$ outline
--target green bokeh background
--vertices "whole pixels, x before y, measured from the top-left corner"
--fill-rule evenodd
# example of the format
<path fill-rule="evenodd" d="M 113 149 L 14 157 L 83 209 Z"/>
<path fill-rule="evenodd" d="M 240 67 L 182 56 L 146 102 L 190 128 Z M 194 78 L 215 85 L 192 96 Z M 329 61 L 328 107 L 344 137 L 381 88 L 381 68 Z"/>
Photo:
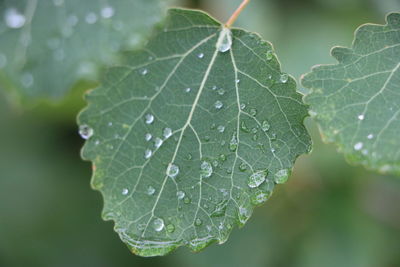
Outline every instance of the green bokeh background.
<path fill-rule="evenodd" d="M 131 254 L 112 229 L 112 223 L 102 221 L 100 217 L 102 202 L 100 194 L 90 189 L 91 164 L 80 160 L 79 151 L 83 143 L 78 134 L 75 119 L 77 112 L 85 105 L 81 96 L 84 90 L 95 85 L 79 83 L 63 102 L 54 104 L 44 101 L 33 107 L 23 107 L 16 105 L 4 91 L 0 90 L 0 266 L 76 266 L 103 267 L 114 266 L 238 266 L 358 267 L 391 267 L 400 266 L 400 178 L 380 175 L 358 167 L 348 165 L 332 145 L 322 144 L 315 124 L 307 118 L 306 122 L 314 140 L 314 149 L 311 155 L 303 156 L 297 161 L 293 175 L 285 185 L 278 186 L 271 199 L 256 211 L 244 228 L 234 230 L 229 240 L 223 245 L 213 245 L 202 252 L 193 254 L 184 247 L 165 257 L 143 258 Z M 298 78 L 315 64 L 335 62 L 328 53 L 331 47 L 337 45 L 350 46 L 354 30 L 361 24 L 369 22 L 383 23 L 386 12 L 400 10 L 400 0 L 253 0 L 237 21 L 236 26 L 259 33 L 267 40 L 272 42 L 281 61 L 283 70 Z M 224 22 L 241 0 L 220 0 L 182 1 L 179 6 L 202 8 Z"/>

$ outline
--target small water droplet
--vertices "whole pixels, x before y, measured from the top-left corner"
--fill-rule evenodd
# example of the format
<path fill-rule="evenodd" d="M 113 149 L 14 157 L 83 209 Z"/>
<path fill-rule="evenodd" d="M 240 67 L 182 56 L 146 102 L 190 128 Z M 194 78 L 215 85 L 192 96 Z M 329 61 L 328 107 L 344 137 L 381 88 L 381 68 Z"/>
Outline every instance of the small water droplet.
<path fill-rule="evenodd" d="M 246 108 L 246 104 L 242 103 L 241 105 L 240 103 L 240 109 L 243 110 Z"/>
<path fill-rule="evenodd" d="M 156 191 L 154 187 L 150 186 L 147 188 L 147 194 L 149 195 L 153 195 L 155 192 Z"/>
<path fill-rule="evenodd" d="M 114 124 L 112 122 L 108 122 L 108 126 L 110 127 Z"/>
<path fill-rule="evenodd" d="M 373 139 L 374 137 L 374 135 L 372 134 L 370 134 L 366 137 L 369 139 Z"/>
<path fill-rule="evenodd" d="M 93 137 L 94 132 L 92 128 L 87 125 L 81 125 L 79 128 L 79 133 L 82 138 L 86 140 L 90 138 L 92 135 Z"/>
<path fill-rule="evenodd" d="M 191 91 L 191 87 L 190 89 L 189 87 L 185 89 L 185 92 L 188 93 Z"/>
<path fill-rule="evenodd" d="M 361 142 L 359 142 L 354 145 L 354 149 L 357 151 L 361 150 L 363 147 L 363 143 Z"/>
<path fill-rule="evenodd" d="M 148 141 L 150 141 L 152 138 L 152 134 L 148 133 L 145 135 L 145 140 Z"/>
<path fill-rule="evenodd" d="M 121 193 L 123 194 L 121 195 L 126 195 L 130 192 L 129 191 L 127 188 L 123 188 Z"/>
<path fill-rule="evenodd" d="M 251 198 L 251 202 L 255 205 L 261 204 L 262 203 L 268 200 L 269 196 L 270 196 L 270 192 L 266 193 L 262 192 L 263 191 L 259 191 L 255 193 Z"/>
<path fill-rule="evenodd" d="M 259 171 L 255 173 L 254 173 L 249 177 L 248 182 L 248 186 L 251 188 L 255 188 L 261 185 L 265 180 L 267 175 L 267 171 L 266 170 L 264 171 Z"/>
<path fill-rule="evenodd" d="M 283 184 L 284 183 L 288 180 L 290 173 L 291 172 L 287 169 L 281 169 L 275 173 L 274 178 L 275 183 L 279 184 Z"/>
<path fill-rule="evenodd" d="M 142 70 L 141 71 L 141 75 L 143 75 L 143 76 L 148 74 L 148 69 L 144 69 Z"/>
<path fill-rule="evenodd" d="M 106 19 L 110 18 L 114 15 L 114 11 L 113 7 L 110 6 L 106 6 L 101 9 L 101 16 Z"/>
<path fill-rule="evenodd" d="M 154 116 L 151 114 L 146 114 L 145 117 L 145 123 L 148 124 L 152 124 L 154 121 Z"/>
<path fill-rule="evenodd" d="M 20 13 L 14 8 L 10 8 L 5 11 L 5 21 L 7 26 L 11 28 L 16 29 L 23 27 L 26 21 L 26 19 L 24 15 Z"/>
<path fill-rule="evenodd" d="M 217 49 L 221 52 L 223 53 L 228 51 L 231 49 L 232 43 L 232 33 L 229 28 L 224 27 L 221 31 L 217 43 Z"/>
<path fill-rule="evenodd" d="M 358 115 L 358 119 L 360 120 L 364 120 L 365 116 L 363 114 L 359 114 L 361 115 Z"/>
<path fill-rule="evenodd" d="M 217 110 L 219 110 L 223 107 L 223 103 L 222 102 L 218 100 L 219 101 L 216 101 L 214 105 Z"/>
<path fill-rule="evenodd" d="M 164 221 L 160 218 L 156 218 L 153 222 L 153 227 L 155 231 L 159 232 L 163 230 L 164 226 Z"/>
<path fill-rule="evenodd" d="M 287 82 L 289 78 L 288 74 L 282 73 L 284 74 L 281 74 L 280 78 L 280 82 L 283 83 L 287 83 Z"/>
<path fill-rule="evenodd" d="M 189 197 L 185 197 L 183 200 L 184 203 L 187 204 L 191 203 L 191 199 Z"/>
<path fill-rule="evenodd" d="M 204 57 L 204 53 L 200 53 L 196 56 L 201 59 Z"/>
<path fill-rule="evenodd" d="M 183 191 L 179 191 L 176 193 L 178 200 L 182 200 L 185 196 L 185 192 Z"/>
<path fill-rule="evenodd" d="M 166 173 L 168 177 L 174 178 L 178 175 L 180 170 L 178 166 L 174 164 L 170 163 L 167 168 L 167 169 Z"/>
<path fill-rule="evenodd" d="M 167 139 L 172 135 L 172 129 L 170 128 L 164 128 L 163 133 L 164 138 Z"/>
<path fill-rule="evenodd" d="M 244 207 L 239 207 L 239 217 L 238 215 L 241 224 L 243 224 L 247 222 L 251 215 L 251 211 L 248 209 Z"/>
<path fill-rule="evenodd" d="M 238 141 L 236 135 L 236 134 L 235 132 L 232 136 L 232 137 L 229 144 L 229 148 L 232 152 L 236 151 L 236 150 L 238 146 Z"/>
<path fill-rule="evenodd" d="M 235 81 L 237 85 L 238 84 L 240 83 L 240 79 L 238 79 Z"/>
<path fill-rule="evenodd" d="M 239 169 L 241 172 L 245 172 L 247 169 L 247 164 L 243 162 L 239 165 Z"/>
<path fill-rule="evenodd" d="M 202 224 L 202 220 L 199 218 L 198 217 L 195 221 L 195 225 L 198 226 L 200 226 Z"/>
<path fill-rule="evenodd" d="M 92 24 L 96 23 L 97 19 L 97 15 L 95 13 L 91 12 L 89 12 L 85 17 L 85 19 L 86 23 L 91 24 Z"/>
<path fill-rule="evenodd" d="M 205 161 L 203 161 L 200 166 L 200 176 L 203 178 L 207 178 L 211 176 L 213 172 L 213 170 L 212 166 L 209 162 Z"/>
<path fill-rule="evenodd" d="M 172 224 L 168 224 L 166 227 L 167 232 L 171 233 L 175 231 L 175 226 Z"/>
<path fill-rule="evenodd" d="M 162 139 L 157 137 L 154 142 L 154 145 L 157 150 L 163 143 L 163 140 Z"/>
<path fill-rule="evenodd" d="M 270 125 L 268 121 L 264 120 L 262 123 L 261 127 L 264 132 L 266 132 L 270 129 Z"/>
<path fill-rule="evenodd" d="M 223 133 L 225 131 L 225 127 L 223 125 L 219 125 L 217 128 L 218 132 Z"/>
<path fill-rule="evenodd" d="M 266 54 L 266 59 L 269 60 L 267 61 L 272 60 L 273 56 L 274 56 L 274 52 L 271 50 L 269 50 Z"/>
<path fill-rule="evenodd" d="M 254 108 L 251 108 L 250 111 L 250 115 L 252 116 L 256 116 L 257 112 L 258 111 Z"/>
<path fill-rule="evenodd" d="M 225 156 L 227 155 L 221 154 L 220 153 L 219 158 L 221 161 L 226 161 L 227 157 Z"/>
<path fill-rule="evenodd" d="M 152 150 L 148 149 L 146 149 L 144 153 L 144 157 L 145 159 L 149 159 L 152 155 Z"/>

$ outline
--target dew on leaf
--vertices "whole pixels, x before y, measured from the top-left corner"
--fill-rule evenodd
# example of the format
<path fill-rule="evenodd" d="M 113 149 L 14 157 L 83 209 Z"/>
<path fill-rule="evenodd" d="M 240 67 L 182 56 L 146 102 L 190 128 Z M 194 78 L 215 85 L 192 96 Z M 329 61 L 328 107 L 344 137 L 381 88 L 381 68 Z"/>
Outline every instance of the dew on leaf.
<path fill-rule="evenodd" d="M 374 135 L 372 134 L 370 134 L 366 137 L 369 139 L 373 139 L 374 137 Z"/>
<path fill-rule="evenodd" d="M 279 184 L 283 184 L 284 183 L 288 180 L 289 176 L 290 173 L 288 169 L 281 169 L 275 173 L 274 178 L 275 183 Z"/>
<path fill-rule="evenodd" d="M 155 192 L 156 191 L 154 187 L 150 186 L 147 188 L 147 194 L 149 195 L 153 195 Z"/>
<path fill-rule="evenodd" d="M 145 117 L 145 123 L 148 124 L 152 124 L 154 121 L 154 116 L 151 114 L 146 114 Z"/>
<path fill-rule="evenodd" d="M 165 139 L 168 139 L 172 134 L 172 129 L 170 128 L 164 128 L 163 131 L 163 135 Z"/>
<path fill-rule="evenodd" d="M 358 119 L 360 120 L 364 120 L 365 116 L 363 114 L 359 114 L 361 115 L 358 115 Z"/>
<path fill-rule="evenodd" d="M 247 126 L 244 120 L 242 122 L 241 120 L 240 129 L 244 132 L 249 133 L 250 131 L 250 130 Z"/>
<path fill-rule="evenodd" d="M 248 186 L 251 188 L 255 188 L 259 186 L 265 181 L 267 173 L 267 171 L 259 171 L 255 173 L 251 174 L 248 180 Z"/>
<path fill-rule="evenodd" d="M 152 155 L 152 150 L 148 149 L 146 149 L 144 153 L 144 157 L 145 159 L 149 159 Z"/>
<path fill-rule="evenodd" d="M 223 125 L 219 125 L 217 128 L 218 132 L 223 133 L 225 131 L 225 127 Z"/>
<path fill-rule="evenodd" d="M 79 134 L 82 138 L 86 140 L 93 136 L 94 132 L 92 128 L 85 124 L 84 125 L 80 125 L 79 130 Z"/>
<path fill-rule="evenodd" d="M 182 200 L 185 196 L 185 192 L 183 191 L 179 191 L 176 193 L 178 200 Z"/>
<path fill-rule="evenodd" d="M 215 102 L 214 107 L 218 110 L 219 110 L 223 107 L 223 103 L 222 102 L 218 100 L 218 101 Z"/>
<path fill-rule="evenodd" d="M 361 142 L 359 142 L 354 145 L 354 149 L 357 151 L 361 150 L 363 147 L 363 143 Z"/>
<path fill-rule="evenodd" d="M 200 174 L 201 178 L 207 178 L 211 176 L 213 172 L 213 169 L 211 164 L 207 161 L 203 161 L 200 166 Z"/>
<path fill-rule="evenodd" d="M 242 173 L 243 172 L 247 170 L 247 164 L 243 162 L 239 165 L 239 169 Z"/>
<path fill-rule="evenodd" d="M 251 201 L 254 205 L 258 205 L 263 203 L 263 202 L 267 201 L 270 195 L 270 193 L 265 193 L 261 191 L 259 191 L 254 194 L 254 195 L 251 196 Z"/>
<path fill-rule="evenodd" d="M 154 144 L 155 148 L 159 149 L 158 148 L 163 144 L 163 140 L 162 139 L 157 137 L 158 138 L 155 138 Z"/>
<path fill-rule="evenodd" d="M 200 53 L 196 56 L 201 59 L 204 57 L 204 53 Z"/>
<path fill-rule="evenodd" d="M 250 111 L 250 115 L 252 116 L 256 116 L 257 112 L 258 111 L 254 108 L 251 108 Z"/>
<path fill-rule="evenodd" d="M 163 219 L 160 218 L 156 218 L 153 222 L 153 226 L 154 230 L 158 232 L 162 231 L 164 227 L 164 223 Z"/>
<path fill-rule="evenodd" d="M 185 89 L 185 92 L 188 93 L 191 91 L 191 87 L 190 89 L 189 87 Z"/>
<path fill-rule="evenodd" d="M 170 163 L 167 168 L 167 169 L 166 173 L 168 177 L 174 178 L 178 175 L 180 170 L 178 166 L 174 164 Z"/>
<path fill-rule="evenodd" d="M 146 133 L 145 138 L 146 141 L 150 141 L 152 138 L 152 134 L 148 133 Z"/>
<path fill-rule="evenodd" d="M 14 8 L 10 8 L 5 11 L 5 19 L 6 25 L 10 28 L 17 29 L 23 27 L 26 21 L 26 20 L 25 16 L 17 11 L 18 10 Z"/>
<path fill-rule="evenodd" d="M 264 132 L 266 132 L 270 129 L 270 125 L 268 121 L 264 120 L 262 123 L 261 127 Z"/>
<path fill-rule="evenodd" d="M 241 105 L 240 103 L 240 109 L 243 110 L 247 107 L 246 106 L 243 102 Z"/>
<path fill-rule="evenodd" d="M 130 192 L 129 191 L 127 188 L 123 188 L 121 193 L 123 194 L 121 195 L 126 195 Z"/>
<path fill-rule="evenodd" d="M 287 83 L 287 82 L 289 78 L 288 74 L 287 74 L 283 73 L 285 74 L 281 74 L 280 78 L 280 82 L 283 83 Z"/>
<path fill-rule="evenodd" d="M 140 74 L 141 72 L 141 76 L 142 74 L 143 76 L 148 74 L 148 69 L 145 69 L 141 70 Z"/>

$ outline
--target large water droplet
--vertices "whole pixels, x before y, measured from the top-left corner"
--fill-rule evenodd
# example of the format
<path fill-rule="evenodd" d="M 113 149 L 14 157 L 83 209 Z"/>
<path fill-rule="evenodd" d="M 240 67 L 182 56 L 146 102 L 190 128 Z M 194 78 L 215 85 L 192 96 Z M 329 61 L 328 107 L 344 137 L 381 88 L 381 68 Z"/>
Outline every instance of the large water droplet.
<path fill-rule="evenodd" d="M 228 51 L 231 49 L 232 43 L 232 33 L 230 29 L 225 27 L 224 26 L 220 33 L 219 38 L 217 42 L 217 49 L 221 52 L 223 53 Z"/>
<path fill-rule="evenodd" d="M 163 140 L 157 137 L 154 142 L 155 148 L 159 148 L 163 143 Z"/>
<path fill-rule="evenodd" d="M 164 222 L 163 219 L 159 218 L 156 218 L 153 222 L 153 227 L 155 231 L 160 232 L 162 229 L 163 231 L 164 226 Z"/>
<path fill-rule="evenodd" d="M 151 114 L 146 114 L 145 117 L 145 123 L 148 124 L 152 124 L 154 121 L 154 116 Z"/>
<path fill-rule="evenodd" d="M 229 144 L 229 148 L 232 152 L 236 151 L 236 150 L 238 146 L 238 141 L 236 135 L 236 134 L 235 132 L 232 136 L 232 137 Z"/>
<path fill-rule="evenodd" d="M 166 173 L 168 177 L 174 178 L 178 175 L 180 170 L 178 166 L 174 164 L 170 163 L 167 168 L 167 169 Z"/>
<path fill-rule="evenodd" d="M 121 195 L 126 195 L 130 192 L 129 191 L 127 188 L 123 188 L 121 193 L 123 194 Z"/>
<path fill-rule="evenodd" d="M 251 198 L 251 202 L 255 205 L 258 205 L 268 200 L 268 199 L 270 195 L 270 193 L 265 193 L 261 191 L 256 192 Z"/>
<path fill-rule="evenodd" d="M 201 59 L 204 57 L 204 53 L 200 53 L 196 56 Z"/>
<path fill-rule="evenodd" d="M 82 138 L 86 140 L 90 138 L 92 135 L 93 137 L 94 132 L 92 128 L 87 125 L 80 125 L 79 129 L 79 133 Z"/>
<path fill-rule="evenodd" d="M 152 138 L 152 134 L 148 133 L 145 135 L 145 140 L 148 141 L 150 141 Z"/>
<path fill-rule="evenodd" d="M 267 171 L 259 171 L 255 173 L 254 173 L 249 177 L 248 182 L 248 186 L 251 188 L 255 188 L 259 186 L 265 181 L 267 173 Z"/>
<path fill-rule="evenodd" d="M 358 119 L 360 120 L 364 120 L 365 116 L 363 114 L 359 114 L 361 115 L 358 115 Z"/>
<path fill-rule="evenodd" d="M 107 19 L 112 17 L 114 15 L 114 11 L 113 7 L 109 6 L 106 6 L 101 9 L 101 15 L 102 17 Z"/>
<path fill-rule="evenodd" d="M 205 161 L 203 161 L 200 166 L 200 176 L 203 178 L 207 178 L 211 176 L 213 172 L 213 170 L 212 166 L 209 162 Z"/>
<path fill-rule="evenodd" d="M 147 194 L 149 195 L 153 195 L 155 192 L 156 191 L 154 187 L 150 186 L 147 188 Z"/>
<path fill-rule="evenodd" d="M 26 21 L 26 19 L 24 15 L 20 13 L 14 8 L 10 8 L 5 11 L 5 21 L 7 26 L 15 29 L 23 27 Z"/>
<path fill-rule="evenodd" d="M 164 128 L 163 133 L 163 135 L 165 139 L 169 138 L 172 134 L 172 129 L 170 128 Z"/>
<path fill-rule="evenodd" d="M 275 173 L 274 178 L 275 183 L 279 184 L 283 184 L 284 183 L 288 180 L 290 173 L 291 172 L 287 169 L 281 169 Z"/>
<path fill-rule="evenodd" d="M 281 74 L 280 78 L 280 82 L 283 83 L 287 83 L 287 82 L 289 78 L 288 74 L 284 73 L 285 74 Z"/>
<path fill-rule="evenodd" d="M 359 142 L 354 145 L 354 149 L 357 151 L 361 150 L 363 147 L 363 143 L 361 142 Z"/>
<path fill-rule="evenodd" d="M 144 157 L 145 159 L 149 159 L 152 155 L 152 150 L 148 149 L 146 149 L 144 153 Z"/>

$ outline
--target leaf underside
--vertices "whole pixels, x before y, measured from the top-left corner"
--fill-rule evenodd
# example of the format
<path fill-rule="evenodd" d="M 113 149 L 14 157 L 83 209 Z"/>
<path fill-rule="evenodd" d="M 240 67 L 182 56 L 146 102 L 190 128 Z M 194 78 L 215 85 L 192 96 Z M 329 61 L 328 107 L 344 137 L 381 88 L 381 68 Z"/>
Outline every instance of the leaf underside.
<path fill-rule="evenodd" d="M 335 143 L 340 151 L 344 153 L 349 162 L 363 165 L 371 169 L 385 173 L 400 174 L 400 24 L 400 13 L 393 13 L 388 15 L 386 25 L 377 25 L 367 24 L 360 27 L 356 32 L 352 48 L 337 47 L 332 50 L 332 54 L 339 62 L 335 65 L 324 65 L 316 67 L 302 79 L 302 85 L 312 90 L 305 98 L 305 102 L 310 105 L 310 113 L 318 124 L 325 141 Z"/>
<path fill-rule="evenodd" d="M 100 67 L 117 61 L 116 53 L 122 49 L 137 47 L 147 35 L 148 29 L 160 20 L 162 13 L 161 0 L 119 0 L 113 1 L 93 0 L 89 1 L 73 0 L 5 0 L 0 2 L 0 87 L 10 90 L 17 90 L 21 96 L 37 98 L 43 97 L 60 98 L 79 80 L 97 80 Z"/>
<path fill-rule="evenodd" d="M 243 225 L 251 215 L 253 208 L 267 200 L 276 183 L 285 183 L 297 156 L 310 151 L 311 140 L 302 123 L 308 111 L 296 89 L 295 80 L 281 73 L 279 62 L 271 53 L 272 46 L 255 35 L 238 29 L 232 29 L 233 40 L 231 48 L 228 41 L 229 30 L 223 28 L 221 24 L 202 12 L 177 9 L 171 9 L 168 14 L 168 18 L 142 51 L 126 54 L 124 63 L 109 70 L 100 88 L 94 90 L 87 95 L 88 106 L 79 116 L 79 124 L 87 140 L 82 152 L 83 158 L 92 161 L 95 169 L 92 180 L 92 187 L 101 191 L 105 201 L 103 219 L 115 221 L 115 230 L 134 253 L 144 256 L 163 255 L 185 244 L 195 252 L 214 242 L 223 243 L 235 225 Z"/>

